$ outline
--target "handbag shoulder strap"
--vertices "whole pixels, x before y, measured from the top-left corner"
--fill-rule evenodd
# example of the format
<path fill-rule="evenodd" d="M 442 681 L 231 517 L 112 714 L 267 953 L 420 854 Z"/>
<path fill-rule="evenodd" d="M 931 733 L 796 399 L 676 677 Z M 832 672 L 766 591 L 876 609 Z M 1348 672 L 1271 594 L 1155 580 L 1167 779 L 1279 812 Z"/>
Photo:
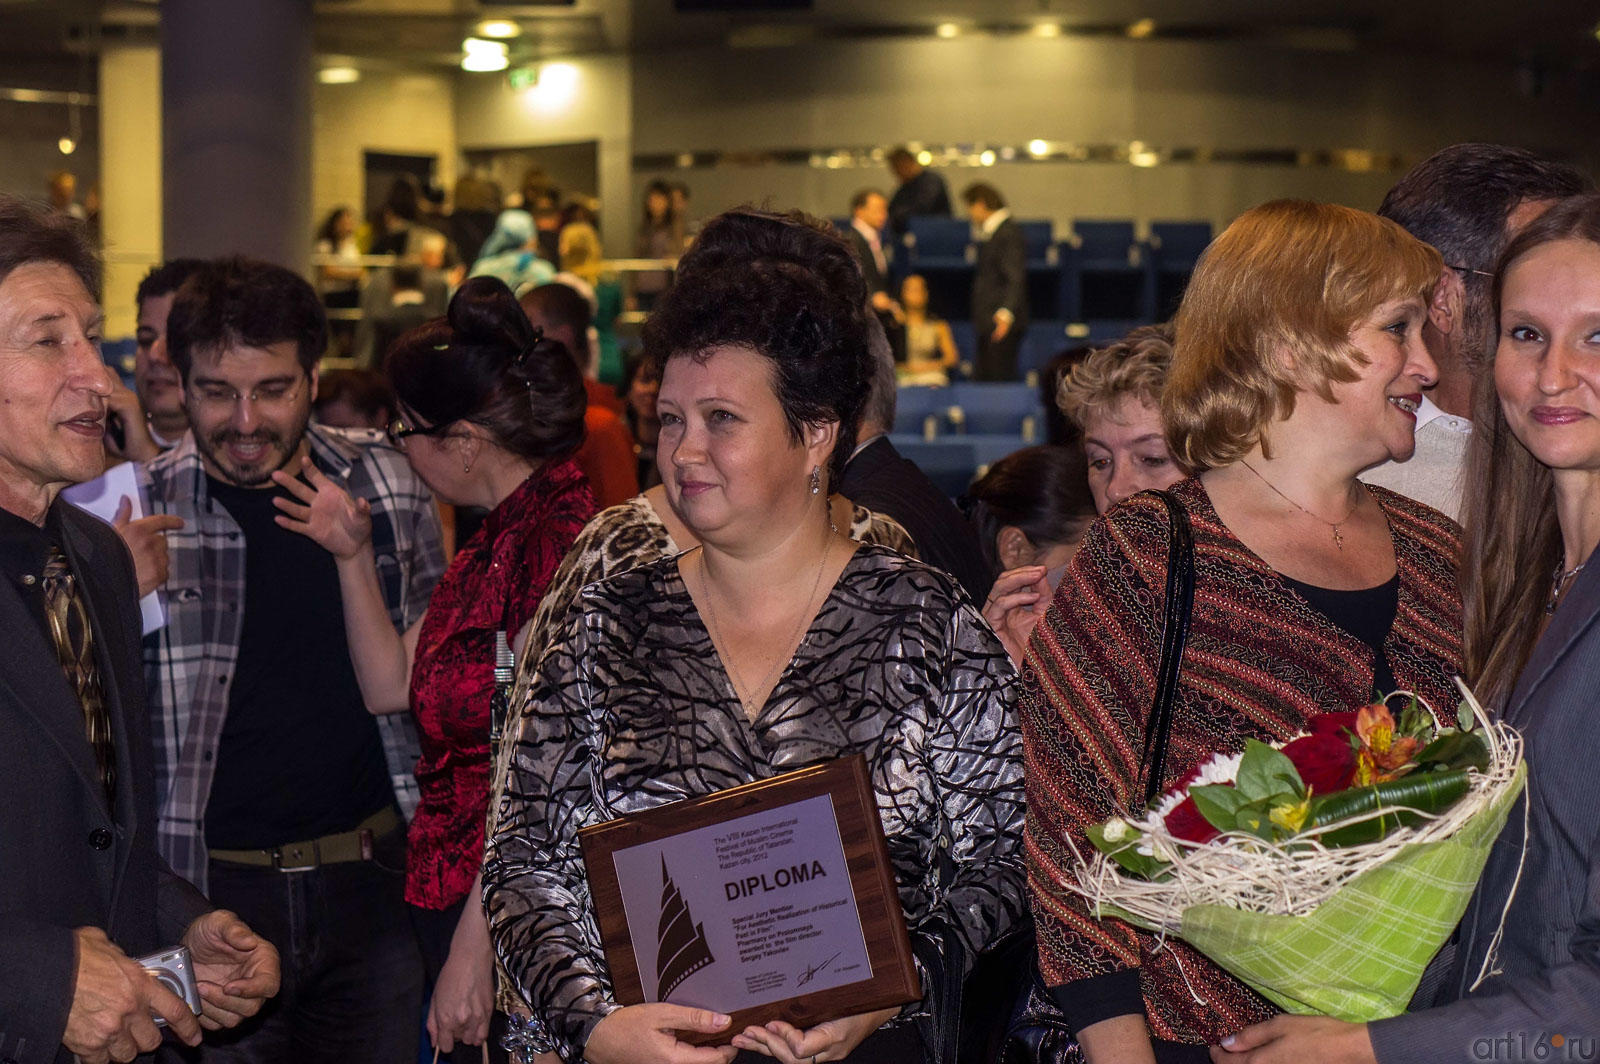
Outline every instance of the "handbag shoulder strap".
<path fill-rule="evenodd" d="M 1159 794 L 1164 775 L 1173 711 L 1193 600 L 1194 584 L 1194 559 L 1192 535 L 1187 512 L 1175 496 L 1166 491 L 1156 492 L 1168 510 L 1170 529 L 1166 589 L 1163 616 L 1161 653 L 1157 671 L 1157 687 L 1145 738 L 1140 774 L 1145 783 L 1143 807 L 1148 807 Z"/>

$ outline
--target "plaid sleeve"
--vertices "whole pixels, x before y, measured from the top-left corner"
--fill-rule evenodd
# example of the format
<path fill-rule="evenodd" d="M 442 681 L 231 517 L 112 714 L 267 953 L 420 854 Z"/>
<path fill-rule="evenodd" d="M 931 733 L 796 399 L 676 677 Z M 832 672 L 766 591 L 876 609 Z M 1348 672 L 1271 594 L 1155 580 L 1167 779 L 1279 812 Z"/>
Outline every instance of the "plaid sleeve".
<path fill-rule="evenodd" d="M 424 614 L 432 590 L 444 570 L 442 540 L 436 502 L 400 452 L 374 438 L 361 441 L 350 472 L 349 489 L 354 496 L 367 498 L 373 510 L 373 548 L 378 561 L 380 583 L 391 620 L 402 633 Z M 421 752 L 414 720 L 409 712 L 380 715 L 377 721 L 396 799 L 408 822 L 414 814 L 421 797 L 414 771 Z"/>

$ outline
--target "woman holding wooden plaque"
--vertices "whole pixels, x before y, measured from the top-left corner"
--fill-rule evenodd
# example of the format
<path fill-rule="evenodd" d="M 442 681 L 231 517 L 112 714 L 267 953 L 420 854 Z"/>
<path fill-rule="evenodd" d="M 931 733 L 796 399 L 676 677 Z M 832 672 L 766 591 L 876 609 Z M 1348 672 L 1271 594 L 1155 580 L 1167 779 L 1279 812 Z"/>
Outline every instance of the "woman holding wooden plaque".
<path fill-rule="evenodd" d="M 680 265 L 679 278 L 645 326 L 646 353 L 662 368 L 660 461 L 670 506 L 702 546 L 585 588 L 516 710 L 509 777 L 485 868 L 486 901 L 497 951 L 535 1019 L 536 1047 L 573 1061 L 708 1064 L 756 1054 L 782 1061 L 923 1061 L 928 1002 L 845 1017 L 800 1030 L 778 1021 L 735 1029 L 715 1012 L 667 1003 L 618 1005 L 578 844 L 579 828 L 860 753 L 864 754 L 925 992 L 931 972 L 948 959 L 956 970 L 1018 920 L 1023 905 L 1021 757 L 1012 669 L 1001 647 L 952 577 L 893 552 L 852 540 L 829 519 L 829 488 L 851 453 L 870 374 L 864 284 L 844 242 L 807 218 L 737 210 L 710 223 Z"/>

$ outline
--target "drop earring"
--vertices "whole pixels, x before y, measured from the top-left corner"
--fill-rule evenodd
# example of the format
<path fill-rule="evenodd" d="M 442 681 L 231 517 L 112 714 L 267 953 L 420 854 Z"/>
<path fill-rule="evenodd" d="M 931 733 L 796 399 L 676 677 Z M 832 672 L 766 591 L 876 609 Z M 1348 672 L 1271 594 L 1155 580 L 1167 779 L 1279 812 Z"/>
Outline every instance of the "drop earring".
<path fill-rule="evenodd" d="M 814 466 L 810 474 L 809 481 L 809 489 L 811 494 L 816 495 L 820 494 L 821 488 L 820 466 Z"/>

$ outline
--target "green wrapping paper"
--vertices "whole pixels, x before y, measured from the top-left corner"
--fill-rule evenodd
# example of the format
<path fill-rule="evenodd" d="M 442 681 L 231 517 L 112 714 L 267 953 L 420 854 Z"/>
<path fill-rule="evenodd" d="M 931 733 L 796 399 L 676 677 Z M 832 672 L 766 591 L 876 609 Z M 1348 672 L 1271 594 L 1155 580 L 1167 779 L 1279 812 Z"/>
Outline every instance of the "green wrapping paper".
<path fill-rule="evenodd" d="M 1267 915 L 1212 905 L 1196 905 L 1183 911 L 1179 936 L 1272 1002 L 1291 1013 L 1326 1015 L 1351 1022 L 1367 1022 L 1404 1013 L 1428 963 L 1454 930 L 1464 912 L 1493 845 L 1526 781 L 1526 764 L 1519 764 L 1512 785 L 1446 840 L 1407 845 L 1382 864 L 1355 877 L 1319 908 L 1303 916 Z M 1100 906 L 1097 915 L 1114 917 L 1158 933 L 1161 928 L 1108 904 Z"/>

